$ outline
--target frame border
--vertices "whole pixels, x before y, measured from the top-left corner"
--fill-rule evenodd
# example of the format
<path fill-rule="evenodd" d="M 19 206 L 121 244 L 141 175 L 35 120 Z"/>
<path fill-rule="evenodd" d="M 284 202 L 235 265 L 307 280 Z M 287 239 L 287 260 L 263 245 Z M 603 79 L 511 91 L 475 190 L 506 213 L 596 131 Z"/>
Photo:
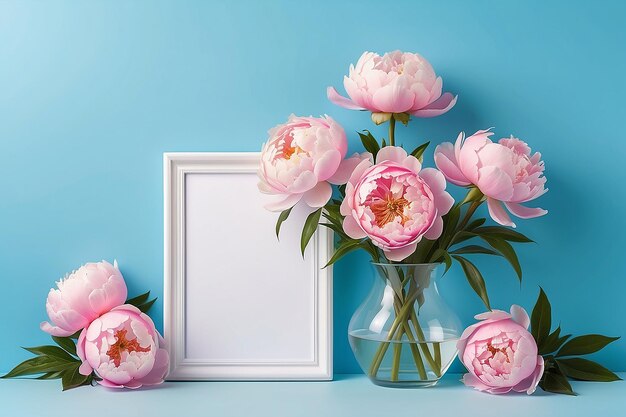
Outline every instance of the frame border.
<path fill-rule="evenodd" d="M 164 194 L 164 336 L 169 345 L 170 361 L 170 371 L 167 380 L 212 380 L 216 381 L 237 380 L 243 381 L 278 380 L 292 381 L 303 380 L 333 380 L 332 361 L 332 266 L 322 269 L 332 255 L 333 235 L 329 228 L 319 227 L 313 238 L 314 260 L 315 305 L 314 316 L 314 358 L 313 362 L 257 363 L 220 363 L 189 360 L 185 358 L 185 234 L 185 176 L 189 173 L 255 173 L 258 169 L 260 153 L 256 152 L 208 153 L 163 153 Z"/>

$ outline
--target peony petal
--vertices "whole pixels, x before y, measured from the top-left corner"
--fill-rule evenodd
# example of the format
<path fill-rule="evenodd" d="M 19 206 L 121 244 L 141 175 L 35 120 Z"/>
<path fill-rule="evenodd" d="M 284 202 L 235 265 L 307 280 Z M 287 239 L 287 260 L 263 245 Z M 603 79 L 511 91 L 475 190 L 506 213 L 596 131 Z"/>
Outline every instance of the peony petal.
<path fill-rule="evenodd" d="M 419 110 L 415 111 L 411 113 L 413 116 L 418 117 L 425 118 L 438 116 L 443 114 L 450 110 L 456 103 L 458 96 L 454 96 L 450 93 L 446 92 L 438 99 L 431 103 L 427 106 Z"/>
<path fill-rule="evenodd" d="M 528 330 L 530 323 L 530 319 L 525 309 L 518 305 L 511 305 L 510 312 L 513 320 Z"/>
<path fill-rule="evenodd" d="M 357 222 L 352 215 L 347 215 L 344 219 L 342 226 L 345 233 L 350 237 L 354 239 L 361 239 L 367 236 L 363 229 L 359 226 Z"/>
<path fill-rule="evenodd" d="M 500 201 L 491 198 L 487 198 L 488 211 L 493 220 L 500 224 L 504 226 L 509 226 L 514 228 L 517 226 L 511 220 L 505 209 Z"/>
<path fill-rule="evenodd" d="M 327 87 L 327 96 L 329 100 L 335 104 L 347 109 L 356 110 L 365 110 L 364 108 L 357 105 L 351 100 L 347 98 L 342 96 L 338 93 L 334 87 Z"/>
<path fill-rule="evenodd" d="M 525 219 L 534 218 L 542 216 L 548 213 L 548 211 L 540 208 L 529 208 L 521 205 L 517 203 L 505 202 L 505 205 L 512 214 L 520 218 Z"/>
<path fill-rule="evenodd" d="M 453 144 L 448 141 L 437 146 L 435 150 L 434 157 L 435 163 L 438 169 L 443 173 L 447 180 L 456 185 L 463 186 L 469 185 L 470 183 L 461 171 L 456 160 L 454 148 Z"/>
<path fill-rule="evenodd" d="M 330 200 L 332 193 L 332 187 L 328 182 L 324 181 L 319 183 L 312 189 L 303 194 L 303 198 L 304 202 L 308 205 L 313 208 L 317 208 L 322 207 Z"/>
<path fill-rule="evenodd" d="M 388 161 L 395 162 L 401 165 L 407 157 L 407 152 L 403 148 L 394 146 L 386 146 L 379 151 L 376 157 L 376 164 L 379 164 L 384 161 Z"/>
<path fill-rule="evenodd" d="M 342 158 L 341 153 L 337 150 L 331 150 L 326 152 L 316 163 L 313 171 L 316 176 L 318 181 L 325 181 L 334 174 L 337 170 L 341 162 Z"/>
<path fill-rule="evenodd" d="M 403 76 L 399 76 L 392 82 L 376 90 L 372 97 L 372 105 L 380 112 L 397 113 L 401 113 L 409 111 L 413 105 L 415 98 L 415 94 L 410 88 L 407 77 Z"/>
<path fill-rule="evenodd" d="M 430 228 L 428 229 L 424 235 L 425 238 L 431 240 L 435 240 L 440 237 L 443 230 L 443 221 L 441 216 L 437 216 L 434 221 Z"/>
<path fill-rule="evenodd" d="M 68 331 L 61 328 L 60 327 L 51 325 L 49 322 L 42 322 L 40 325 L 40 329 L 49 334 L 53 336 L 62 337 L 66 337 L 71 335 L 76 332 L 74 331 Z"/>
<path fill-rule="evenodd" d="M 384 253 L 388 260 L 395 261 L 401 261 L 411 255 L 415 251 L 417 246 L 417 242 L 408 245 L 401 248 L 397 248 L 384 250 Z"/>
<path fill-rule="evenodd" d="M 335 173 L 327 180 L 332 184 L 339 185 L 346 184 L 349 180 L 353 172 L 358 165 L 364 160 L 371 160 L 372 155 L 367 152 L 361 154 L 355 153 L 350 157 L 345 159 L 340 163 L 339 167 Z"/>
<path fill-rule="evenodd" d="M 487 196 L 500 201 L 507 201 L 513 194 L 513 183 L 511 177 L 505 172 L 497 166 L 490 165 L 478 169 L 478 176 L 479 174 L 477 185 L 481 192 Z"/>
<path fill-rule="evenodd" d="M 486 391 L 490 389 L 490 387 L 483 382 L 477 377 L 471 373 L 467 373 L 463 375 L 462 381 L 466 386 L 471 387 L 479 391 Z"/>
<path fill-rule="evenodd" d="M 302 198 L 302 194 L 293 194 L 284 196 L 278 200 L 265 205 L 264 208 L 270 211 L 279 212 L 283 211 L 292 207 Z"/>

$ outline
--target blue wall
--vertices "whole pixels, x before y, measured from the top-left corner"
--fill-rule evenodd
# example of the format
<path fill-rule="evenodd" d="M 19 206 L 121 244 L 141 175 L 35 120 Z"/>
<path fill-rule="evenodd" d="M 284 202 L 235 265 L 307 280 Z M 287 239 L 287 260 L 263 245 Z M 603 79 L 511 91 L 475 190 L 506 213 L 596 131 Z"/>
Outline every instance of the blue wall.
<path fill-rule="evenodd" d="M 398 128 L 398 140 L 411 147 L 426 139 L 438 142 L 455 138 L 459 130 L 470 132 L 493 125 L 502 137 L 514 132 L 544 154 L 550 192 L 539 201 L 551 213 L 540 219 L 519 222 L 520 230 L 539 242 L 519 249 L 526 277 L 521 289 L 511 269 L 500 259 L 478 259 L 486 275 L 493 305 L 504 309 L 515 302 L 531 308 L 541 284 L 552 300 L 554 313 L 566 332 L 595 332 L 626 336 L 625 202 L 626 144 L 623 133 L 626 61 L 623 50 L 626 38 L 623 20 L 626 9 L 620 2 L 526 1 L 423 2 L 325 1 L 310 2 L 72 1 L 36 2 L 0 2 L 0 263 L 4 285 L 0 294 L 0 372 L 27 356 L 17 346 L 44 344 L 48 338 L 37 329 L 45 314 L 44 302 L 49 287 L 61 276 L 86 261 L 117 258 L 133 294 L 148 288 L 162 298 L 163 251 L 162 153 L 166 151 L 257 151 L 271 126 L 283 122 L 291 112 L 302 115 L 329 113 L 350 131 L 372 127 L 367 115 L 338 108 L 325 99 L 327 85 L 341 86 L 343 74 L 365 49 L 380 52 L 396 49 L 422 52 L 444 78 L 444 89 L 460 94 L 458 104 L 449 114 Z M 366 293 L 371 279 L 364 254 L 351 254 L 335 267 L 335 368 L 337 373 L 358 371 L 346 340 L 346 327 L 352 313 Z M 457 268 L 444 278 L 442 290 L 467 322 L 483 308 Z M 626 371 L 626 341 L 620 341 L 596 356 L 612 369 Z M 162 302 L 153 311 L 161 327 Z M 356 134 L 350 133 L 351 145 L 356 150 Z"/>

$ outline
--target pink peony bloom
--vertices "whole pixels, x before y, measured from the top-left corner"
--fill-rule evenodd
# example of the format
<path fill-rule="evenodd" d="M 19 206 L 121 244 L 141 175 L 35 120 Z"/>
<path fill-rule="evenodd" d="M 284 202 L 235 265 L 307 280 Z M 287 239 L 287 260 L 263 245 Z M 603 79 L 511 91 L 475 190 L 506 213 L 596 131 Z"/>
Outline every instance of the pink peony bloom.
<path fill-rule="evenodd" d="M 343 128 L 331 118 L 327 116 L 319 118 L 309 117 L 299 117 L 291 115 L 286 124 L 277 126 L 269 131 L 269 140 L 264 144 L 261 156 L 258 187 L 261 192 L 280 196 L 278 200 L 265 206 L 272 211 L 281 211 L 292 207 L 302 199 L 309 207 L 318 208 L 324 206 L 330 198 L 332 191 L 330 183 L 341 184 L 346 182 L 350 171 L 358 161 L 350 158 L 344 161 L 347 150 L 347 140 Z"/>
<path fill-rule="evenodd" d="M 419 54 L 394 51 L 380 56 L 376 53 L 366 52 L 361 56 L 356 65 L 350 65 L 349 76 L 344 76 L 344 87 L 350 98 L 343 97 L 332 87 L 328 87 L 327 94 L 329 99 L 334 103 L 347 109 L 368 110 L 374 113 L 407 113 L 417 117 L 432 117 L 440 115 L 448 111 L 455 105 L 457 97 L 449 93 L 442 94 L 442 79 L 436 75 L 430 63 Z"/>
<path fill-rule="evenodd" d="M 540 153 L 531 154 L 531 149 L 526 143 L 513 137 L 500 139 L 499 143 L 493 143 L 489 138 L 493 133 L 482 129 L 466 139 L 461 132 L 454 145 L 448 141 L 436 147 L 434 158 L 437 166 L 449 181 L 457 185 L 464 186 L 474 185 L 486 196 L 490 215 L 498 223 L 502 225 L 516 227 L 502 205 L 502 202 L 514 216 L 524 219 L 545 215 L 547 211 L 540 208 L 528 208 L 520 204 L 537 198 L 549 190 L 543 187 L 547 179 L 543 176 L 544 166 Z"/>
<path fill-rule="evenodd" d="M 68 336 L 86 327 L 96 318 L 115 307 L 125 303 L 127 295 L 127 288 L 116 262 L 112 265 L 105 261 L 95 263 L 87 263 L 57 283 L 58 290 L 53 288 L 49 292 L 46 304 L 47 313 L 52 324 L 48 322 L 42 322 L 40 327 L 44 331 L 54 336 Z"/>
<path fill-rule="evenodd" d="M 498 310 L 487 312 L 475 316 L 480 322 L 469 327 L 465 330 L 457 344 L 460 359 L 469 372 L 462 377 L 465 385 L 494 394 L 502 394 L 511 391 L 533 393 L 543 374 L 544 368 L 544 360 L 538 353 L 536 342 L 527 329 L 530 323 L 528 315 L 522 307 L 513 304 L 510 310 L 511 314 Z"/>
<path fill-rule="evenodd" d="M 454 202 L 452 198 L 445 190 L 446 184 L 444 176 L 434 168 L 423 169 L 418 159 L 407 154 L 401 147 L 387 146 L 378 151 L 375 166 L 369 158 L 362 161 L 354 170 L 346 186 L 346 196 L 341 205 L 341 215 L 346 216 L 342 226 L 347 235 L 355 239 L 369 237 L 375 245 L 381 248 L 389 260 L 401 261 L 413 253 L 422 237 L 433 240 L 441 235 L 443 227 L 442 217 L 450 210 Z"/>
<path fill-rule="evenodd" d="M 80 374 L 89 375 L 93 370 L 100 379 L 98 383 L 104 386 L 112 388 L 137 388 L 143 385 L 154 385 L 162 383 L 167 373 L 169 362 L 169 358 L 162 338 L 155 328 L 154 324 L 150 318 L 134 306 L 125 304 L 114 308 L 109 312 L 94 320 L 89 326 L 81 332 L 77 344 L 77 354 L 83 362 L 79 369 Z"/>

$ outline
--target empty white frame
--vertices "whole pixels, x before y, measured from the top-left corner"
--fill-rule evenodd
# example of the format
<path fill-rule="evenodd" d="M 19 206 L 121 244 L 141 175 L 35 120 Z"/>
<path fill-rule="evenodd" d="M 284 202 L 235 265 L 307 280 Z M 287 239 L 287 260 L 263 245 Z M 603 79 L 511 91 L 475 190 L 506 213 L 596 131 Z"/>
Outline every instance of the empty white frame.
<path fill-rule="evenodd" d="M 275 236 L 276 214 L 263 209 L 263 197 L 256 188 L 259 153 L 164 153 L 165 274 L 164 293 L 164 335 L 169 344 L 171 362 L 168 380 L 332 380 L 332 268 L 321 269 L 328 261 L 332 247 L 332 233 L 322 226 L 316 231 L 303 260 L 299 250 L 300 231 L 307 213 L 294 209 L 282 228 L 280 243 Z"/>

